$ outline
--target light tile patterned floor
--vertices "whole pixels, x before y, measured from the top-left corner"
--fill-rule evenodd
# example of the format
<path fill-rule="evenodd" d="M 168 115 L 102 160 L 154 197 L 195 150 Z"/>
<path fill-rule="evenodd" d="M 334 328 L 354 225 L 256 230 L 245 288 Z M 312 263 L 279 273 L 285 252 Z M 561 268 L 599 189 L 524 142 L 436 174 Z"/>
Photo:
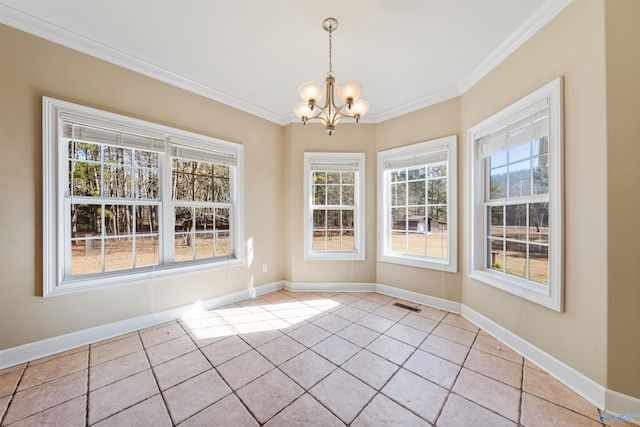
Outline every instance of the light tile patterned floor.
<path fill-rule="evenodd" d="M 176 321 L 131 333 L 0 371 L 0 425 L 118 426 L 127 425 L 169 426 L 376 426 L 602 426 L 597 408 L 460 316 L 375 293 L 296 293 L 281 291 L 212 311 L 194 311 Z M 397 302 L 421 309 L 418 313 L 392 305 Z"/>

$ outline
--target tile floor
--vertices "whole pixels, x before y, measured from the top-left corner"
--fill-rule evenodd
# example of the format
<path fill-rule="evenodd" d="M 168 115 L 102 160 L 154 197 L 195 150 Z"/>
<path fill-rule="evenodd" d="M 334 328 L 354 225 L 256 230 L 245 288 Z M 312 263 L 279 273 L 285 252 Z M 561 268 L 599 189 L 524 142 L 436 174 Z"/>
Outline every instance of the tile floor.
<path fill-rule="evenodd" d="M 258 426 L 453 426 L 601 426 L 597 409 L 544 372 L 460 316 L 409 302 L 400 302 L 421 309 L 418 313 L 392 305 L 399 300 L 376 293 L 296 293 L 280 291 L 211 311 L 192 311 L 179 320 L 145 329 L 0 371 L 0 420 L 2 426 L 58 425 L 63 426 Z"/>

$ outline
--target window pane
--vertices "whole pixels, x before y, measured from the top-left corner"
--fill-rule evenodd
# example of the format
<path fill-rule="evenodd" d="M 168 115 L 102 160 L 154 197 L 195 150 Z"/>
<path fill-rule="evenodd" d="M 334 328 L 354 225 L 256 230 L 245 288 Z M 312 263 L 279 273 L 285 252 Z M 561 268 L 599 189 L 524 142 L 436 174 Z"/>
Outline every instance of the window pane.
<path fill-rule="evenodd" d="M 549 243 L 549 208 L 548 203 L 532 203 L 529 207 L 529 221 L 530 225 L 529 230 L 529 240 L 533 242 L 545 243 Z"/>
<path fill-rule="evenodd" d="M 313 172 L 313 183 L 316 184 L 326 184 L 326 172 Z"/>
<path fill-rule="evenodd" d="M 392 206 L 401 206 L 406 204 L 406 183 L 397 183 L 391 185 L 391 197 L 390 201 Z"/>
<path fill-rule="evenodd" d="M 191 175 L 180 173 L 174 173 L 172 177 L 172 198 L 175 200 L 188 200 L 193 197 L 191 197 L 192 182 L 191 181 Z"/>
<path fill-rule="evenodd" d="M 159 229 L 158 216 L 158 206 L 154 205 L 141 205 L 136 207 L 136 233 L 140 234 L 143 233 L 158 233 Z"/>
<path fill-rule="evenodd" d="M 504 198 L 506 196 L 507 180 L 508 175 L 507 172 L 507 167 L 501 167 L 499 168 L 491 169 L 490 184 L 490 199 L 492 200 Z"/>
<path fill-rule="evenodd" d="M 340 205 L 340 185 L 328 185 L 327 188 L 327 205 Z"/>
<path fill-rule="evenodd" d="M 526 248 L 527 245 L 524 243 L 512 242 L 506 241 L 506 255 L 505 264 L 506 273 L 519 277 L 526 278 L 527 269 Z"/>
<path fill-rule="evenodd" d="M 447 165 L 448 164 L 444 163 L 442 164 L 434 165 L 430 165 L 428 168 L 428 177 L 431 178 L 446 177 L 447 175 Z"/>
<path fill-rule="evenodd" d="M 102 271 L 102 241 L 99 239 L 80 239 L 71 242 L 71 274 L 76 275 L 98 273 Z"/>
<path fill-rule="evenodd" d="M 216 230 L 230 230 L 231 214 L 231 210 L 228 208 L 216 208 L 215 213 L 215 226 Z"/>
<path fill-rule="evenodd" d="M 153 236 L 151 237 L 137 237 L 135 241 L 136 245 L 135 254 L 136 259 L 135 266 L 138 267 L 153 265 L 157 265 L 159 263 L 158 248 L 158 236 Z"/>
<path fill-rule="evenodd" d="M 313 232 L 313 236 L 312 249 L 315 251 L 324 251 L 326 247 L 326 232 L 324 231 L 320 231 L 314 230 Z"/>
<path fill-rule="evenodd" d="M 429 185 L 428 204 L 447 204 L 447 181 L 445 177 L 441 179 L 433 179 L 429 180 Z"/>
<path fill-rule="evenodd" d="M 547 285 L 549 284 L 549 258 L 548 247 L 546 246 L 531 244 L 529 246 L 530 268 L 529 276 L 531 280 Z"/>
<path fill-rule="evenodd" d="M 391 232 L 391 237 L 390 241 L 391 245 L 390 251 L 394 253 L 406 253 L 407 243 L 407 233 L 403 232 Z"/>
<path fill-rule="evenodd" d="M 209 231 L 214 229 L 214 220 L 215 208 L 195 208 L 196 231 Z"/>
<path fill-rule="evenodd" d="M 136 197 L 142 199 L 159 199 L 159 190 L 158 171 L 150 169 L 140 169 L 136 171 L 135 180 L 135 187 Z"/>
<path fill-rule="evenodd" d="M 354 206 L 355 202 L 355 186 L 351 185 L 343 185 L 342 188 L 342 205 L 345 206 Z"/>
<path fill-rule="evenodd" d="M 354 219 L 354 211 L 352 210 L 343 210 L 342 213 L 342 228 L 345 229 L 353 229 L 355 220 Z"/>
<path fill-rule="evenodd" d="M 74 238 L 78 237 L 97 236 L 101 235 L 101 223 L 102 219 L 101 214 L 101 205 L 89 205 L 71 204 L 71 237 Z"/>
<path fill-rule="evenodd" d="M 340 216 L 341 211 L 339 210 L 327 210 L 327 228 L 330 229 L 340 229 L 341 215 Z"/>
<path fill-rule="evenodd" d="M 231 171 L 229 166 L 219 165 L 213 165 L 214 179 L 213 183 L 214 189 L 214 201 L 222 203 L 231 203 L 231 198 L 230 177 Z"/>
<path fill-rule="evenodd" d="M 342 184 L 354 184 L 355 182 L 355 173 L 353 172 L 342 172 Z"/>
<path fill-rule="evenodd" d="M 392 182 L 405 181 L 406 179 L 406 169 L 399 169 L 390 172 L 391 176 L 391 180 Z"/>
<path fill-rule="evenodd" d="M 531 194 L 531 167 L 530 160 L 520 162 L 509 165 L 509 197 L 513 197 L 526 196 Z"/>
<path fill-rule="evenodd" d="M 408 169 L 408 179 L 411 180 L 424 179 L 425 177 L 425 167 L 420 167 L 416 168 L 412 168 Z"/>
<path fill-rule="evenodd" d="M 407 250 L 409 255 L 426 256 L 426 238 L 424 233 L 408 233 L 408 248 Z"/>
<path fill-rule="evenodd" d="M 342 241 L 341 239 L 342 246 L 342 250 L 345 251 L 355 251 L 355 246 L 354 231 L 350 230 L 347 230 L 342 232 Z"/>
<path fill-rule="evenodd" d="M 490 168 L 494 168 L 508 164 L 507 163 L 507 151 L 502 151 L 495 154 L 491 155 L 490 160 Z"/>
<path fill-rule="evenodd" d="M 426 229 L 426 222 L 425 207 L 413 207 L 408 209 L 408 213 L 407 226 L 408 230 L 415 231 L 424 232 Z"/>
<path fill-rule="evenodd" d="M 542 155 L 544 156 L 535 157 L 533 160 L 533 188 L 534 194 L 548 194 L 549 190 L 549 163 L 548 155 Z"/>
<path fill-rule="evenodd" d="M 174 248 L 175 254 L 175 262 L 189 261 L 194 259 L 194 239 L 192 238 L 193 234 L 189 233 L 175 233 L 175 244 Z"/>
<path fill-rule="evenodd" d="M 488 208 L 490 213 L 490 235 L 496 237 L 504 237 L 504 206 L 492 206 Z"/>
<path fill-rule="evenodd" d="M 408 199 L 408 205 L 425 205 L 425 181 L 423 180 L 421 181 L 408 182 L 408 192 L 409 190 Z"/>
<path fill-rule="evenodd" d="M 448 256 L 448 234 L 445 228 L 444 231 L 437 228 L 435 224 L 432 223 L 432 232 L 428 233 L 427 238 L 427 256 L 437 258 L 442 258 L 446 259 Z"/>
<path fill-rule="evenodd" d="M 159 158 L 158 153 L 138 150 L 135 150 L 135 161 L 134 165 L 138 168 L 157 169 L 159 164 L 158 160 Z"/>
<path fill-rule="evenodd" d="M 503 257 L 504 253 L 504 240 L 489 239 L 490 246 L 490 251 L 489 256 L 487 259 L 489 264 L 488 267 L 492 269 L 504 272 L 504 261 Z"/>
<path fill-rule="evenodd" d="M 126 167 L 110 166 L 105 165 L 104 171 L 103 197 L 120 197 L 132 198 L 132 190 L 131 185 L 132 179 L 131 168 Z"/>
<path fill-rule="evenodd" d="M 111 146 L 103 146 L 103 162 L 111 165 L 128 166 L 132 166 L 132 150 L 130 149 L 123 148 Z"/>
<path fill-rule="evenodd" d="M 324 210 L 314 210 L 313 213 L 313 228 L 316 229 L 325 229 L 326 227 L 326 211 Z"/>
<path fill-rule="evenodd" d="M 429 231 L 437 231 L 438 229 L 445 228 L 446 230 L 447 220 L 447 206 L 429 206 L 428 211 L 429 212 L 428 217 L 429 217 L 428 228 Z"/>
<path fill-rule="evenodd" d="M 406 230 L 408 225 L 407 222 L 407 212 L 406 208 L 391 208 L 391 223 L 390 225 L 392 229 L 399 230 Z"/>
<path fill-rule="evenodd" d="M 340 172 L 327 172 L 327 183 L 330 184 L 339 184 L 340 182 Z"/>
<path fill-rule="evenodd" d="M 231 245 L 230 234 L 227 230 L 223 232 L 218 232 L 215 234 L 216 238 L 215 245 L 215 256 L 218 257 L 224 256 L 228 257 L 231 256 Z"/>
<path fill-rule="evenodd" d="M 75 196 L 87 196 L 96 197 L 100 196 L 101 168 L 100 164 L 94 164 L 76 161 L 69 162 L 70 174 L 70 184 L 72 188 L 72 194 Z"/>
<path fill-rule="evenodd" d="M 99 144 L 95 144 L 83 142 L 71 141 L 70 139 L 69 144 L 69 158 L 84 161 L 93 161 L 98 162 L 101 160 L 100 155 L 101 152 Z"/>
<path fill-rule="evenodd" d="M 531 144 L 532 143 L 528 142 L 509 149 L 508 152 L 508 159 L 509 163 L 514 163 L 527 158 L 531 156 Z"/>
<path fill-rule="evenodd" d="M 326 186 L 324 185 L 314 185 L 313 188 L 313 204 L 316 205 L 325 205 L 326 203 Z"/>
<path fill-rule="evenodd" d="M 188 232 L 192 231 L 193 225 L 192 209 L 187 207 L 175 207 L 175 232 Z"/>
<path fill-rule="evenodd" d="M 113 239 L 105 239 L 105 258 L 104 262 L 105 271 L 119 270 L 122 269 L 128 269 L 133 267 L 133 239 L 129 238 L 115 238 Z"/>
<path fill-rule="evenodd" d="M 527 224 L 527 213 L 526 204 L 520 204 L 518 205 L 510 205 L 506 206 L 506 237 L 509 239 L 526 240 Z"/>
<path fill-rule="evenodd" d="M 133 206 L 121 205 L 106 205 L 104 208 L 104 213 L 105 235 L 133 235 L 133 230 L 132 226 L 133 222 Z"/>
<path fill-rule="evenodd" d="M 341 250 L 341 231 L 336 230 L 332 231 L 330 229 L 327 233 L 327 250 L 330 251 L 337 251 Z"/>
<path fill-rule="evenodd" d="M 199 259 L 212 258 L 214 255 L 214 233 L 196 233 L 196 252 L 195 259 Z"/>

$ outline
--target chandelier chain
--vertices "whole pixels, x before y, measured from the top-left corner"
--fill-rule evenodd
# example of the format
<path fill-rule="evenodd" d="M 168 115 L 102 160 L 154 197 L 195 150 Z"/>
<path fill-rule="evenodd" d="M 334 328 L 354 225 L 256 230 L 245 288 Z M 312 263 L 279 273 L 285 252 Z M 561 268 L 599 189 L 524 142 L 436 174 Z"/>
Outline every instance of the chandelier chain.
<path fill-rule="evenodd" d="M 329 70 L 327 74 L 328 76 L 332 76 L 333 75 L 332 64 L 332 29 L 329 29 Z"/>

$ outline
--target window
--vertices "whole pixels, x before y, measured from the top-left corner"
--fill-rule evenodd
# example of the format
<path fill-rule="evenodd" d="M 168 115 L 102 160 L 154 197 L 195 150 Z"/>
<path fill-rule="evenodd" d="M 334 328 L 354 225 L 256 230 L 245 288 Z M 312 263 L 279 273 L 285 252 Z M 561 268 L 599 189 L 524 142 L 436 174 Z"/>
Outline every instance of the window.
<path fill-rule="evenodd" d="M 456 136 L 447 137 L 380 152 L 378 156 L 379 186 L 379 260 L 388 262 L 453 272 L 457 271 L 456 228 L 457 217 L 456 202 L 457 198 L 456 177 Z"/>
<path fill-rule="evenodd" d="M 44 231 L 44 295 L 49 296 L 166 274 L 209 268 L 242 264 L 242 146 L 208 137 L 44 97 L 43 101 Z"/>
<path fill-rule="evenodd" d="M 561 80 L 557 79 L 470 129 L 469 135 L 472 171 L 470 175 L 471 202 L 470 223 L 471 238 L 470 251 L 470 276 L 476 279 L 558 311 L 562 310 L 562 274 L 561 270 L 562 250 L 562 170 Z"/>
<path fill-rule="evenodd" d="M 365 260 L 364 209 L 365 155 L 361 153 L 304 153 L 305 222 L 305 259 L 328 260 Z"/>

